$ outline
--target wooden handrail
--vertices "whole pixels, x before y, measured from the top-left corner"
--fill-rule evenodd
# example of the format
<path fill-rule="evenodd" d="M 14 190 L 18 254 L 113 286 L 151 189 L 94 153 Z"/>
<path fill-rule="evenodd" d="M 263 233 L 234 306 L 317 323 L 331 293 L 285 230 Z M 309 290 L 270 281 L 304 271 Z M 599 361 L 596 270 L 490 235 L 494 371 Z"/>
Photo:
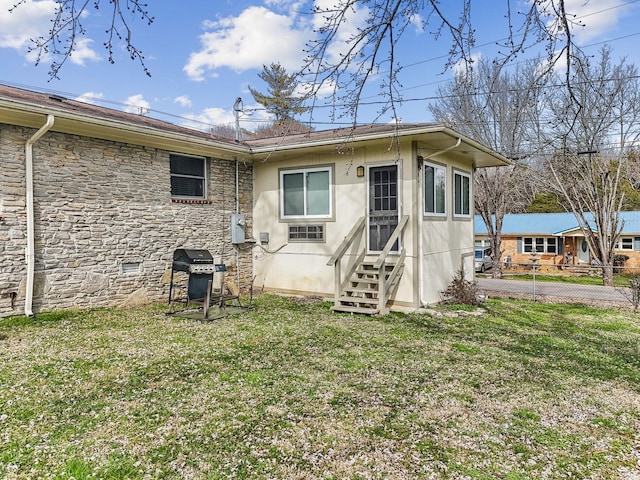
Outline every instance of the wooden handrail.
<path fill-rule="evenodd" d="M 360 217 L 356 223 L 352 228 L 348 234 L 346 235 L 336 251 L 327 263 L 328 266 L 332 266 L 336 264 L 343 255 L 354 240 L 357 234 L 363 229 L 365 222 L 365 217 Z"/>
<path fill-rule="evenodd" d="M 396 241 L 399 237 L 408 222 L 409 216 L 405 214 L 402 219 L 389 238 L 384 248 L 380 254 L 375 264 L 374 263 L 374 268 L 379 269 L 385 262 L 388 255 Z"/>

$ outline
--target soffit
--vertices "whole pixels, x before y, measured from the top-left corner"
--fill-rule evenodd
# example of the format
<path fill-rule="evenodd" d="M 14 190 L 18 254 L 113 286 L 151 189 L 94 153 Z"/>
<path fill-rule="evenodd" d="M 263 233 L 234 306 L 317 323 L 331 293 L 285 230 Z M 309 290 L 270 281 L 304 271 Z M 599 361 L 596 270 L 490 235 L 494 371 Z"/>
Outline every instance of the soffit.
<path fill-rule="evenodd" d="M 432 155 L 437 157 L 437 153 L 447 149 L 447 156 L 478 167 L 501 166 L 510 164 L 508 159 L 486 147 L 442 125 L 422 124 L 408 124 L 397 127 L 386 125 L 372 125 L 353 128 L 337 129 L 293 135 L 287 137 L 252 140 L 246 142 L 251 148 L 256 161 L 283 160 L 291 158 L 300 158 L 306 155 L 329 154 L 358 156 L 358 151 L 364 147 L 379 147 L 388 149 L 390 157 L 397 156 L 397 141 L 405 143 L 417 142 L 418 154 L 426 158 Z M 399 155 L 406 158 L 411 156 L 412 152 L 401 150 Z"/>

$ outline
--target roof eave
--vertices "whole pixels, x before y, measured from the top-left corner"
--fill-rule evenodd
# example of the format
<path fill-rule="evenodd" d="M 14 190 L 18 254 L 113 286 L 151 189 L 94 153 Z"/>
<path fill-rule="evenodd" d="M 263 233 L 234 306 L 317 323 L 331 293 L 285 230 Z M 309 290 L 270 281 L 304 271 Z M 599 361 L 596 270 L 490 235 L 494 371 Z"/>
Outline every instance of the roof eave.
<path fill-rule="evenodd" d="M 433 124 L 435 125 L 421 125 L 411 128 L 405 128 L 398 130 L 392 129 L 368 133 L 356 133 L 344 137 L 348 143 L 379 141 L 397 136 L 402 137 L 420 136 L 435 133 L 441 133 L 449 136 L 454 140 L 460 139 L 467 145 L 483 155 L 483 159 L 475 165 L 479 167 L 508 166 L 511 162 L 506 157 L 444 125 Z M 258 157 L 263 156 L 270 157 L 277 152 L 287 152 L 330 147 L 336 145 L 338 139 L 334 137 L 316 139 L 306 139 L 296 142 L 284 144 L 272 143 L 274 144 L 255 146 L 251 147 L 252 153 Z"/>
<path fill-rule="evenodd" d="M 244 160 L 251 160 L 250 149 L 245 145 L 240 143 L 224 142 L 195 135 L 167 130 L 151 126 L 138 125 L 133 123 L 115 119 L 102 118 L 50 106 L 43 106 L 31 103 L 5 98 L 0 98 L 0 112 L 2 112 L 2 123 L 10 123 L 23 126 L 37 128 L 44 124 L 47 115 L 52 114 L 56 118 L 52 131 L 85 136 L 164 149 L 183 153 L 224 158 L 235 158 L 240 157 Z"/>

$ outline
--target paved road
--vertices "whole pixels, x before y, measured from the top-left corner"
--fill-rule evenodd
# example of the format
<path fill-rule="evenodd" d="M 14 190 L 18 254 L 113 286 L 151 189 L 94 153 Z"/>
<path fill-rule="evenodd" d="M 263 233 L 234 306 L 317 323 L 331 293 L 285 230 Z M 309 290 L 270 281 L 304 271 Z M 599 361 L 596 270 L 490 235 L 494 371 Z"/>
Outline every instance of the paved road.
<path fill-rule="evenodd" d="M 555 282 L 535 282 L 535 289 L 536 296 L 548 296 L 566 298 L 595 302 L 612 303 L 610 302 L 631 304 L 630 297 L 628 289 L 613 287 L 586 285 L 570 284 Z M 528 295 L 533 297 L 533 281 L 527 281 L 503 279 L 477 278 L 477 285 L 480 290 L 486 292 L 495 292 L 507 294 Z"/>

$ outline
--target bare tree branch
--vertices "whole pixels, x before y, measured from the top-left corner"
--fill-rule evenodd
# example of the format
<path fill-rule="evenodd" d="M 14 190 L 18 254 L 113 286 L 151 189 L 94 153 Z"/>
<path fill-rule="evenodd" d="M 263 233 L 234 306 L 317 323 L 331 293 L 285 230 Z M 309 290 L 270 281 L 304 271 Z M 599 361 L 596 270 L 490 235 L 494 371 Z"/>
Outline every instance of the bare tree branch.
<path fill-rule="evenodd" d="M 402 100 L 400 93 L 401 87 L 398 75 L 402 66 L 394 64 L 394 51 L 408 26 L 420 19 L 425 27 L 431 25 L 436 28 L 429 33 L 434 40 L 446 37 L 451 43 L 444 69 L 462 65 L 468 68 L 473 64 L 472 48 L 476 44 L 471 19 L 471 7 L 479 2 L 464 0 L 459 8 L 457 22 L 452 21 L 453 15 L 443 11 L 439 0 L 336 0 L 332 7 L 326 8 L 316 6 L 313 13 L 322 18 L 322 26 L 316 30 L 317 38 L 309 42 L 307 49 L 307 60 L 302 71 L 314 86 L 311 95 L 317 94 L 324 85 L 331 85 L 333 90 L 333 103 L 346 105 L 344 114 L 356 118 L 365 87 L 376 80 L 384 87 L 382 94 L 387 101 L 380 109 L 380 115 Z M 567 12 L 564 0 L 537 0 L 527 3 L 524 12 L 512 8 L 516 3 L 512 0 L 507 0 L 508 38 L 501 45 L 505 47 L 496 63 L 500 69 L 528 49 L 541 44 L 545 46 L 547 53 L 546 67 L 537 71 L 540 79 L 553 71 L 562 58 L 566 63 L 566 84 L 570 89 L 571 79 L 569 72 L 572 65 L 580 60 L 579 49 L 574 43 L 572 30 L 583 25 Z M 366 13 L 366 23 L 358 28 L 342 41 L 341 34 L 349 30 L 356 12 Z M 339 47 L 340 55 L 334 53 Z"/>
<path fill-rule="evenodd" d="M 86 36 L 87 32 L 82 21 L 91 3 L 95 10 L 99 10 L 103 4 L 107 3 L 106 9 L 111 9 L 110 21 L 105 30 L 106 39 L 103 44 L 108 53 L 108 59 L 110 63 L 115 63 L 114 52 L 114 42 L 123 41 L 132 60 L 137 60 L 145 73 L 151 77 L 151 73 L 145 63 L 142 51 L 133 44 L 133 31 L 130 25 L 133 17 L 138 16 L 150 26 L 155 19 L 149 14 L 148 4 L 138 0 L 57 0 L 54 16 L 51 21 L 51 27 L 46 35 L 33 39 L 29 51 L 36 53 L 36 65 L 52 54 L 54 58 L 50 66 L 49 75 L 51 79 L 59 77 L 59 73 L 66 62 L 73 54 L 81 38 Z M 20 0 L 9 11 L 14 11 L 27 1 Z"/>
<path fill-rule="evenodd" d="M 549 111 L 556 116 L 555 129 L 561 133 L 555 135 L 556 152 L 546 164 L 551 175 L 553 189 L 563 196 L 575 216 L 589 246 L 591 254 L 603 268 L 603 283 L 612 286 L 615 248 L 623 227 L 620 216 L 625 196 L 623 185 L 628 175 L 630 154 L 629 148 L 640 134 L 640 89 L 636 67 L 627 65 L 624 60 L 614 65 L 611 59 L 611 49 L 605 46 L 596 62 L 583 61 L 574 65 L 572 74 L 575 78 L 572 93 L 558 91 L 549 100 Z"/>

